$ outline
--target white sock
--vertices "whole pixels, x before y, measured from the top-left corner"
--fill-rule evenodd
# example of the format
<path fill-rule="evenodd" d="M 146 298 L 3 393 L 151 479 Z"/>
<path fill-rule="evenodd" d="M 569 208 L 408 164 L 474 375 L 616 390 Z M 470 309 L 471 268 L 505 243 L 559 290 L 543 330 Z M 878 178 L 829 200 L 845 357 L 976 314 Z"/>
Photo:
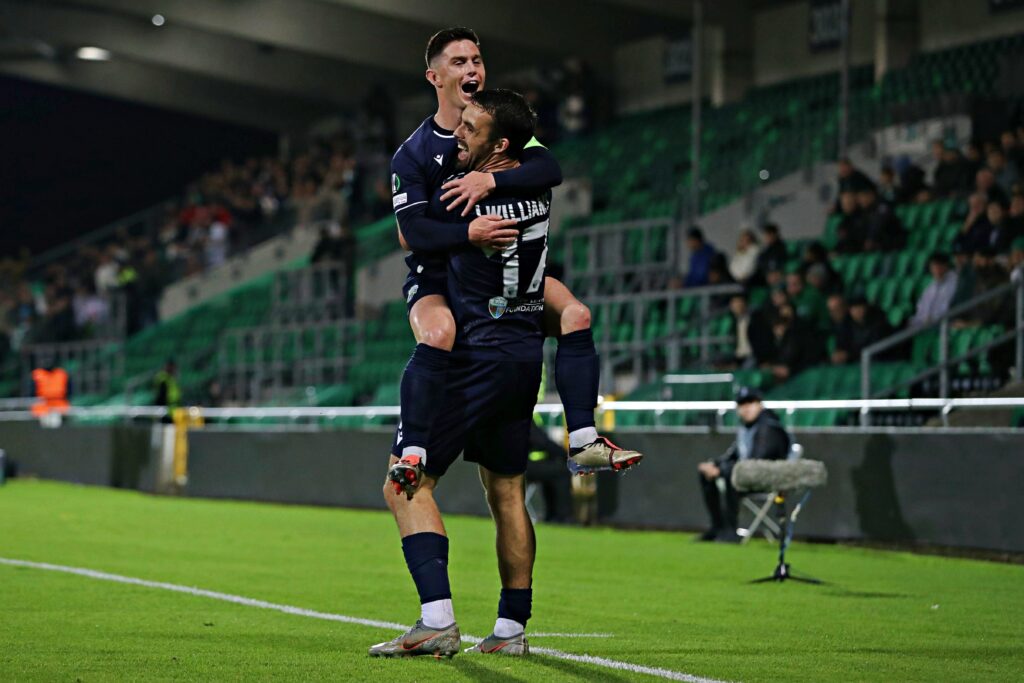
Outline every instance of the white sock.
<path fill-rule="evenodd" d="M 569 433 L 569 442 L 571 448 L 579 448 L 593 442 L 599 437 L 595 427 L 585 427 Z"/>
<path fill-rule="evenodd" d="M 455 622 L 453 608 L 451 599 L 443 599 L 421 604 L 421 619 L 424 625 L 430 628 L 441 629 L 449 626 Z"/>
<path fill-rule="evenodd" d="M 525 632 L 525 626 L 513 620 L 502 618 L 497 618 L 493 633 L 500 638 L 508 638 L 519 634 Z"/>
<path fill-rule="evenodd" d="M 426 453 L 425 448 L 413 446 L 407 446 L 402 449 L 402 457 L 404 458 L 411 455 L 419 456 L 421 460 L 421 464 L 425 465 L 426 461 Z"/>

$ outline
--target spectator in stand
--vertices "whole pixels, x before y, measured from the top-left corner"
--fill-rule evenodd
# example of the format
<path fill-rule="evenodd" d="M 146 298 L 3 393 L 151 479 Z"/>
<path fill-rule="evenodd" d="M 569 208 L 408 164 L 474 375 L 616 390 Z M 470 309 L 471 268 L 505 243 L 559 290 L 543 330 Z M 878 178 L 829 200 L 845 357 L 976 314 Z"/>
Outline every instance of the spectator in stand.
<path fill-rule="evenodd" d="M 987 245 L 991 231 L 991 225 L 988 221 L 987 212 L 987 206 L 988 202 L 984 193 L 976 192 L 968 197 L 968 212 L 960 231 L 954 240 L 953 248 L 969 254 Z"/>
<path fill-rule="evenodd" d="M 824 331 L 829 328 L 828 313 L 824 295 L 816 288 L 807 286 L 802 275 L 798 272 L 789 272 L 786 277 L 786 294 L 798 317 L 808 325 L 811 329 Z"/>
<path fill-rule="evenodd" d="M 1012 245 L 1008 262 L 1010 271 L 1011 273 L 1024 265 L 1024 237 L 1017 238 Z"/>
<path fill-rule="evenodd" d="M 827 305 L 831 330 L 831 336 L 834 341 L 850 334 L 849 328 L 852 324 L 849 317 L 849 308 L 844 296 L 838 292 L 828 296 Z M 848 361 L 845 353 L 839 356 L 837 346 L 833 351 L 830 359 L 833 364 L 844 364 Z"/>
<path fill-rule="evenodd" d="M 950 303 L 950 308 L 954 308 L 971 298 L 974 287 L 974 274 L 972 262 L 973 252 L 961 244 L 955 242 L 953 248 L 953 260 L 957 281 L 957 285 L 953 298 Z"/>
<path fill-rule="evenodd" d="M 874 188 L 874 183 L 863 172 L 856 168 L 848 158 L 841 158 L 838 163 L 838 182 L 839 194 L 846 192 L 852 192 L 857 193 L 869 187 Z"/>
<path fill-rule="evenodd" d="M 886 165 L 881 168 L 879 182 L 877 188 L 878 195 L 881 201 L 890 204 L 895 204 L 906 200 L 902 196 L 901 189 L 897 181 L 895 172 L 891 166 Z"/>
<path fill-rule="evenodd" d="M 977 143 L 971 142 L 966 145 L 964 150 L 963 161 L 963 185 L 961 188 L 961 193 L 968 193 L 976 191 L 976 180 L 977 172 L 984 167 L 984 163 L 980 146 Z"/>
<path fill-rule="evenodd" d="M 900 220 L 893 211 L 891 206 L 879 201 L 877 193 L 874 187 L 868 187 L 857 193 L 857 200 L 858 206 L 862 212 L 865 239 L 864 244 L 864 251 L 890 251 L 902 248 L 906 242 L 906 232 Z"/>
<path fill-rule="evenodd" d="M 776 380 L 783 381 L 794 376 L 806 368 L 819 362 L 823 355 L 823 347 L 820 343 L 821 335 L 817 333 L 796 315 L 792 305 L 784 304 L 779 309 L 772 323 L 772 331 L 775 349 L 774 357 L 768 364 L 770 372 Z"/>
<path fill-rule="evenodd" d="M 988 169 L 992 171 L 998 186 L 1007 194 L 1011 193 L 1016 187 L 1020 179 L 1019 170 L 1013 162 L 1008 161 L 1002 148 L 997 147 L 988 152 L 987 159 L 987 163 Z"/>
<path fill-rule="evenodd" d="M 994 201 L 989 203 L 987 210 L 988 223 L 991 227 L 986 244 L 981 247 L 989 247 L 998 254 L 1007 254 L 1014 240 L 1023 235 L 1019 231 L 1017 222 L 1010 219 L 1005 206 L 1000 202 Z"/>
<path fill-rule="evenodd" d="M 103 295 L 117 287 L 119 267 L 114 258 L 112 249 L 109 248 L 101 253 L 99 263 L 94 274 L 94 283 L 96 291 Z"/>
<path fill-rule="evenodd" d="M 998 324 L 1012 327 L 1014 318 L 1014 308 L 1013 295 L 1009 293 L 1002 296 L 997 296 L 973 307 L 962 316 L 953 321 L 953 327 L 957 329 Z M 975 280 L 972 298 L 979 296 L 1009 282 L 1009 273 L 996 260 L 994 251 L 990 248 L 981 250 L 974 254 L 973 265 Z"/>
<path fill-rule="evenodd" d="M 944 198 L 952 196 L 960 192 L 966 184 L 965 173 L 966 169 L 960 154 L 955 148 L 945 146 L 941 140 L 934 140 L 932 146 L 932 156 L 936 163 L 932 179 L 932 189 L 937 198 Z"/>
<path fill-rule="evenodd" d="M 825 295 L 842 290 L 843 285 L 841 276 L 830 263 L 826 249 L 822 243 L 815 241 L 806 246 L 803 253 L 800 269 L 808 283 L 814 286 Z M 815 282 L 811 282 L 811 272 L 816 271 Z"/>
<path fill-rule="evenodd" d="M 837 242 L 834 250 L 840 254 L 858 253 L 863 251 L 866 237 L 866 230 L 863 212 L 858 205 L 856 193 L 851 191 L 840 194 L 839 202 L 842 218 L 837 228 Z"/>
<path fill-rule="evenodd" d="M 978 170 L 975 177 L 975 190 L 985 196 L 986 202 L 997 201 L 1008 202 L 1009 195 L 1000 186 L 997 182 L 996 175 L 991 169 L 986 167 Z"/>
<path fill-rule="evenodd" d="M 1024 172 L 1024 143 L 1020 143 L 1012 130 L 1006 130 L 1001 134 L 1000 139 L 1001 147 L 1007 161 L 1015 166 L 1018 172 Z"/>
<path fill-rule="evenodd" d="M 948 311 L 957 287 L 957 273 L 952 270 L 948 255 L 942 252 L 935 252 L 929 258 L 928 265 L 932 280 L 922 294 L 917 304 L 916 311 L 910 322 L 911 326 L 923 326 L 941 317 Z"/>
<path fill-rule="evenodd" d="M 687 244 L 690 254 L 688 269 L 684 282 L 684 287 L 696 287 L 708 285 L 709 273 L 713 259 L 718 252 L 711 244 L 705 241 L 703 232 L 698 226 L 692 226 L 687 233 Z"/>
<path fill-rule="evenodd" d="M 751 310 L 745 292 L 732 295 L 729 302 L 729 310 L 734 322 L 736 344 L 732 357 L 724 360 L 729 367 L 753 368 L 770 359 L 773 353 L 773 344 L 770 327 L 766 321 L 764 309 Z"/>
<path fill-rule="evenodd" d="M 749 280 L 756 274 L 760 252 L 760 248 L 755 233 L 749 228 L 741 231 L 737 241 L 736 251 L 729 263 L 729 271 L 735 281 L 745 284 Z"/>
<path fill-rule="evenodd" d="M 780 271 L 784 268 L 788 256 L 786 246 L 780 235 L 778 225 L 771 223 L 763 225 L 762 232 L 764 239 L 764 248 L 758 253 L 755 280 L 756 284 L 767 283 L 768 273 L 772 271 Z"/>
<path fill-rule="evenodd" d="M 890 335 L 892 330 L 884 315 L 878 308 L 871 305 L 865 297 L 857 296 L 850 301 L 847 322 L 836 331 L 836 347 L 832 357 L 833 363 L 841 364 L 859 361 L 862 351 L 866 348 Z"/>

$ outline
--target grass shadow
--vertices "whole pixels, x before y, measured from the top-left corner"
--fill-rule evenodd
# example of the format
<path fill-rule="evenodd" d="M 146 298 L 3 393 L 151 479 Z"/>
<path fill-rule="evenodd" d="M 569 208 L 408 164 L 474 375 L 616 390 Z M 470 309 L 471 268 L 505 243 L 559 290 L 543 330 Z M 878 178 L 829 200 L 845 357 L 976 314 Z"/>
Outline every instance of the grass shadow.
<path fill-rule="evenodd" d="M 510 683 L 527 683 L 525 679 L 501 672 L 492 667 L 485 666 L 473 659 L 477 657 L 460 655 L 454 658 L 451 662 L 452 667 L 470 679 L 483 682 Z M 503 659 L 500 655 L 491 659 Z"/>
<path fill-rule="evenodd" d="M 556 671 L 565 676 L 571 676 L 583 680 L 594 680 L 595 672 L 593 666 L 562 659 L 549 655 L 537 653 L 530 656 L 531 663 L 547 667 Z M 609 670 L 601 670 L 600 681 L 615 681 L 624 683 L 629 679 L 613 673 Z"/>

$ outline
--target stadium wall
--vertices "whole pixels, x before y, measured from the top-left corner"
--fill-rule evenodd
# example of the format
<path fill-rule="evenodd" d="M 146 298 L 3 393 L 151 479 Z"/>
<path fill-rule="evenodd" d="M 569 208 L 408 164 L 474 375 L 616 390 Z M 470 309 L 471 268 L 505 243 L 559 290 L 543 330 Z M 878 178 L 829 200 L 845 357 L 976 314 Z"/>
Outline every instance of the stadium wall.
<path fill-rule="evenodd" d="M 797 535 L 823 539 L 890 541 L 1024 553 L 1024 527 L 1014 523 L 1024 502 L 1024 477 L 1024 433 L 922 430 L 808 431 L 797 434 L 808 458 L 824 460 L 829 470 L 829 485 L 815 492 L 800 519 Z M 190 432 L 189 477 L 185 492 L 189 496 L 381 509 L 384 467 L 392 436 L 390 431 L 321 431 L 296 427 L 251 429 L 209 427 Z M 731 434 L 692 433 L 628 434 L 625 441 L 649 455 L 642 466 L 627 476 L 602 476 L 598 482 L 598 511 L 601 521 L 614 526 L 671 529 L 700 529 L 708 524 L 697 484 L 696 463 L 724 452 L 733 438 Z M 141 425 L 40 427 L 33 423 L 0 423 L 0 445 L 18 465 L 20 475 L 151 491 L 155 488 L 159 427 Z M 475 467 L 459 462 L 440 483 L 438 499 L 444 513 L 487 515 Z"/>

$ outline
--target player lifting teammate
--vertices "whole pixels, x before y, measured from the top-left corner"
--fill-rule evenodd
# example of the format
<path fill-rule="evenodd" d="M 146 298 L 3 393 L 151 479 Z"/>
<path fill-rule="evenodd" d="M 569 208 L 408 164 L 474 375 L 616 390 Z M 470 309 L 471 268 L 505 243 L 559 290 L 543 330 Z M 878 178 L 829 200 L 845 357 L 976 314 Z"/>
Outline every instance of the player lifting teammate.
<path fill-rule="evenodd" d="M 446 386 L 427 445 L 429 457 L 414 466 L 418 485 L 412 497 L 389 495 L 389 484 L 384 489 L 402 537 L 403 552 L 421 601 L 421 618 L 405 635 L 370 648 L 371 656 L 455 655 L 462 641 L 453 610 L 447 570 L 448 538 L 433 495 L 437 482 L 461 452 L 466 460 L 477 463 L 497 530 L 497 555 L 502 586 L 494 632 L 472 649 L 482 652 L 521 655 L 529 651 L 524 631 L 532 610 L 532 574 L 535 552 L 534 532 L 525 504 L 524 473 L 528 462 L 529 436 L 541 377 L 544 328 L 545 271 L 551 194 L 547 189 L 493 194 L 479 211 L 510 217 L 519 228 L 504 247 L 453 246 L 445 253 L 446 290 L 457 332 L 446 374 Z M 518 167 L 525 146 L 534 133 L 535 115 L 521 96 L 506 89 L 476 92 L 462 113 L 456 133 L 458 168 L 495 172 Z M 440 188 L 425 202 L 443 211 Z M 445 171 L 450 172 L 454 166 L 449 158 Z M 392 454 L 392 467 L 400 459 Z"/>
<path fill-rule="evenodd" d="M 509 192 L 547 190 L 561 182 L 561 172 L 552 155 L 533 138 L 517 168 L 493 172 L 475 171 L 445 184 L 439 202 L 431 206 L 432 192 L 442 187 L 448 162 L 456 152 L 453 130 L 474 93 L 484 88 L 486 73 L 475 32 L 464 27 L 441 30 L 429 40 L 426 51 L 427 79 L 436 90 L 439 108 L 398 149 L 392 163 L 393 204 L 403 245 L 414 252 L 407 258 L 410 272 L 403 289 L 417 345 L 404 372 L 401 384 L 401 420 L 394 453 L 404 461 L 393 473 L 397 485 L 411 495 L 415 489 L 417 468 L 428 456 L 426 445 L 437 417 L 456 329 L 446 294 L 445 251 L 468 245 L 498 249 L 515 242 L 514 221 L 477 211 L 474 219 L 452 222 L 453 210 L 464 204 L 460 217 L 465 217 L 482 198 Z M 554 376 L 564 408 L 570 443 L 568 466 L 577 475 L 605 470 L 623 470 L 640 462 L 641 453 L 620 449 L 596 432 L 594 418 L 601 371 L 590 327 L 590 312 L 561 282 L 549 277 L 545 284 L 546 331 L 559 339 Z"/>

